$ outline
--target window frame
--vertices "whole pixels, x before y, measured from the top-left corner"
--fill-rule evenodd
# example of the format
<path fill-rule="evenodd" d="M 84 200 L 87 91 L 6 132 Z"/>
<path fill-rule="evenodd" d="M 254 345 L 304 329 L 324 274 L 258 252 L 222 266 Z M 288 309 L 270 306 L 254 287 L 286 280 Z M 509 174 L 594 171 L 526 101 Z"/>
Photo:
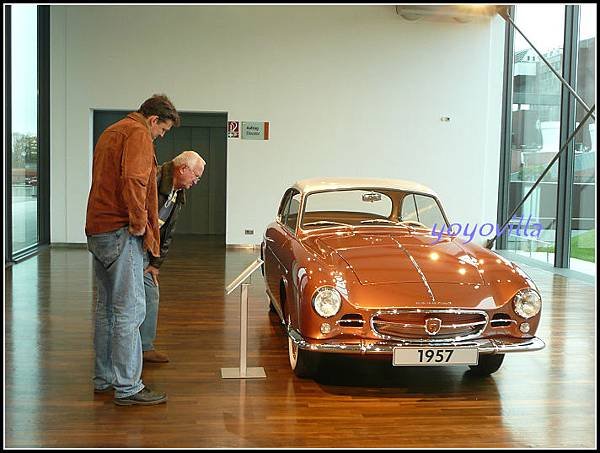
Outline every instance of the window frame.
<path fill-rule="evenodd" d="M 505 58 L 502 103 L 502 116 L 501 133 L 497 222 L 502 225 L 508 220 L 509 208 L 509 195 L 512 129 L 511 125 L 513 94 L 513 67 L 515 30 L 507 20 L 505 28 Z M 573 140 L 558 159 L 557 198 L 555 208 L 557 223 L 553 267 L 570 268 L 571 214 L 573 206 L 574 155 L 575 155 Z M 565 21 L 563 41 L 563 62 L 561 75 L 572 87 L 576 87 L 578 46 L 579 42 L 579 17 L 581 10 L 580 5 L 565 5 Z M 559 150 L 563 147 L 566 140 L 575 128 L 575 115 L 576 101 L 571 93 L 561 83 L 560 108 L 560 139 Z M 508 250 L 507 237 L 502 235 L 497 238 L 496 250 Z M 511 17 L 515 17 L 515 5 L 507 9 Z M 528 30 L 522 30 L 526 35 Z"/>
<path fill-rule="evenodd" d="M 286 223 L 287 217 L 293 196 L 300 195 L 300 192 L 294 188 L 289 188 L 285 193 L 282 199 L 278 210 L 277 221 L 285 230 L 289 231 L 292 235 L 296 235 L 296 229 L 292 230 Z M 300 209 L 302 206 L 302 200 L 300 200 Z M 298 224 L 298 220 L 296 221 L 296 228 Z M 300 210 L 299 208 L 298 218 L 299 218 Z"/>
<path fill-rule="evenodd" d="M 13 221 L 12 196 L 12 58 L 12 5 L 5 5 L 5 103 L 5 202 L 6 210 L 5 237 L 5 265 L 10 265 L 23 260 L 38 253 L 49 245 L 50 241 L 50 6 L 44 5 L 37 5 L 37 78 L 38 99 L 37 130 L 38 150 L 37 160 L 38 185 L 37 208 L 37 241 L 33 244 L 20 250 L 14 251 L 12 231 Z"/>

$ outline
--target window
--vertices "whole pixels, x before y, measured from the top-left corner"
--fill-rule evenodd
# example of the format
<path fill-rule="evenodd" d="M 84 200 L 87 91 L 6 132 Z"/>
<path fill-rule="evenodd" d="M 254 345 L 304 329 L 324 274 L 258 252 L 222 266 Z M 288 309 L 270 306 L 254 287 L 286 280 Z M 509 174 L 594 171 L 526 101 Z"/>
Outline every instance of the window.
<path fill-rule="evenodd" d="M 292 197 L 288 206 L 288 209 L 286 214 L 284 223 L 290 230 L 295 231 L 297 222 L 300 205 L 300 194 L 296 192 Z"/>
<path fill-rule="evenodd" d="M 508 212 L 512 211 L 528 192 L 559 150 L 561 82 L 519 33 L 515 32 L 513 59 L 512 97 L 510 166 Z M 553 263 L 555 246 L 558 162 L 556 162 L 525 203 L 514 215 L 509 224 L 517 225 L 521 222 L 541 223 L 542 231 L 539 238 L 510 233 L 507 248 L 544 261 Z M 561 5 L 532 5 L 516 5 L 514 16 L 515 23 L 560 74 L 562 65 L 565 8 Z M 545 19 L 540 21 L 542 15 Z"/>
<path fill-rule="evenodd" d="M 428 227 L 433 227 L 433 225 L 446 225 L 443 215 L 435 199 L 431 197 L 417 194 L 414 195 L 417 207 L 418 217 L 418 221 Z"/>
<path fill-rule="evenodd" d="M 419 221 L 417 213 L 417 209 L 415 199 L 413 194 L 409 194 L 404 198 L 402 202 L 401 214 L 400 221 Z"/>
<path fill-rule="evenodd" d="M 436 224 L 439 228 L 443 225 L 447 225 L 439 206 L 434 198 L 418 194 L 410 194 L 403 199 L 401 213 L 401 221 L 413 221 L 421 223 L 431 229 Z"/>
<path fill-rule="evenodd" d="M 295 231 L 300 204 L 300 195 L 298 191 L 294 189 L 289 189 L 284 196 L 281 203 L 279 213 L 281 223 L 283 224 L 293 231 Z"/>
<path fill-rule="evenodd" d="M 582 130 L 575 137 L 574 153 L 573 200 L 571 215 L 570 257 L 570 268 L 591 274 L 595 274 L 595 239 L 596 235 L 595 224 L 595 201 L 596 137 L 595 122 L 589 117 Z M 580 6 L 579 30 L 576 89 L 579 95 L 588 106 L 594 105 L 595 99 L 596 4 L 585 4 Z M 577 126 L 586 113 L 584 108 L 577 103 L 575 117 Z"/>
<path fill-rule="evenodd" d="M 38 244 L 39 240 L 38 221 L 38 196 L 39 192 L 38 153 L 39 142 L 38 121 L 38 7 L 34 5 L 12 5 L 11 10 L 11 111 L 12 140 L 11 155 L 12 229 L 12 250 L 14 254 Z"/>
<path fill-rule="evenodd" d="M 595 50 L 596 4 L 568 5 L 533 5 L 522 4 L 510 8 L 510 14 L 520 30 L 534 46 L 529 44 L 514 27 L 508 26 L 508 42 L 513 44 L 508 53 L 506 89 L 502 161 L 500 185 L 499 223 L 520 224 L 539 223 L 543 226 L 539 237 L 518 235 L 519 228 L 508 229 L 512 234 L 498 239 L 497 249 L 507 249 L 559 267 L 567 267 L 595 275 L 595 182 L 596 146 L 595 121 L 590 118 L 572 141 L 566 142 L 587 112 L 550 68 L 560 74 L 588 106 L 595 105 Z M 533 186 L 547 168 L 545 176 L 532 191 Z M 559 160 L 548 166 L 562 148 Z M 531 190 L 531 193 L 519 209 L 513 212 Z"/>
<path fill-rule="evenodd" d="M 338 212 L 374 214 L 376 216 L 386 218 L 390 216 L 392 207 L 392 202 L 389 196 L 373 190 L 342 190 L 338 191 L 330 191 L 310 194 L 307 198 L 305 213 L 311 213 L 327 211 Z"/>

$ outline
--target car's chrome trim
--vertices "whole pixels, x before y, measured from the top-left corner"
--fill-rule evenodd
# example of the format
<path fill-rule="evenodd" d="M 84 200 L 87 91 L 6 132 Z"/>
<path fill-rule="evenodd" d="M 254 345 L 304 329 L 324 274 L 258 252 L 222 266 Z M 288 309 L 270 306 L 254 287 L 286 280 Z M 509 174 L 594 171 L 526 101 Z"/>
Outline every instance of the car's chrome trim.
<path fill-rule="evenodd" d="M 459 323 L 447 324 L 443 325 L 454 329 L 463 327 L 483 325 L 485 326 L 488 322 L 484 320 L 472 323 L 465 323 L 457 324 Z M 400 323 L 395 323 L 396 325 L 407 328 L 422 328 L 423 326 L 422 324 Z M 377 323 L 382 324 L 385 322 L 379 321 L 371 321 L 375 324 Z M 503 321 L 506 322 L 508 321 Z"/>
<path fill-rule="evenodd" d="M 342 327 L 359 327 L 357 326 L 352 326 L 349 324 L 356 323 L 361 324 L 361 326 L 365 324 L 366 320 L 359 318 L 348 318 L 346 319 L 341 319 L 336 321 L 336 324 Z"/>
<path fill-rule="evenodd" d="M 394 309 L 390 310 L 379 310 L 372 314 L 369 322 L 372 331 L 375 336 L 384 340 L 400 341 L 417 345 L 425 343 L 439 343 L 465 341 L 480 337 L 489 321 L 489 317 L 487 312 L 483 310 L 461 309 Z M 484 320 L 465 324 L 444 324 L 444 327 L 455 329 L 461 327 L 469 327 L 467 326 L 477 327 L 481 326 L 478 331 L 465 335 L 458 335 L 453 338 L 436 338 L 435 336 L 425 337 L 421 339 L 403 337 L 396 335 L 393 336 L 380 333 L 377 328 L 385 324 L 390 326 L 393 322 L 377 321 L 375 318 L 380 315 L 390 315 L 413 314 L 415 313 L 434 314 L 451 314 L 458 315 L 465 314 L 470 315 L 474 314 L 483 316 Z M 396 323 L 401 327 L 413 327 L 418 328 L 422 327 L 425 330 L 423 325 L 417 325 L 401 323 Z"/>
<path fill-rule="evenodd" d="M 511 319 L 497 318 L 499 319 L 494 319 L 490 320 L 490 323 L 491 327 L 506 327 L 505 323 L 506 324 L 517 324 L 519 323 L 515 320 Z M 500 325 L 495 325 L 498 324 Z"/>
<path fill-rule="evenodd" d="M 397 243 L 399 247 L 407 256 L 421 278 L 423 283 L 426 288 L 429 295 L 431 299 L 431 302 L 436 302 L 435 296 L 431 288 L 425 275 L 422 271 L 420 267 L 417 262 L 409 251 L 396 239 L 392 238 L 393 241 Z"/>
<path fill-rule="evenodd" d="M 291 339 L 299 348 L 319 352 L 363 354 L 392 354 L 395 347 L 415 347 L 414 343 L 399 341 L 378 341 L 360 340 L 360 342 L 349 343 L 342 340 L 305 340 L 297 330 L 288 328 L 288 334 Z M 545 348 L 545 343 L 538 337 L 530 338 L 500 338 L 478 339 L 466 341 L 447 341 L 442 343 L 422 344 L 420 346 L 463 348 L 477 348 L 480 354 L 499 354 L 536 351 Z"/>

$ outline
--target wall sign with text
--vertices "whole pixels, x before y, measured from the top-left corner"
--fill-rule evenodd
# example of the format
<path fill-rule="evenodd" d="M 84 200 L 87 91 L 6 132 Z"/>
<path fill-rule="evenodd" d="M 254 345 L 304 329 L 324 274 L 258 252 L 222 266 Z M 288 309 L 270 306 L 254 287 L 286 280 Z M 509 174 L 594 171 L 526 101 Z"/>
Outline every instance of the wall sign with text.
<path fill-rule="evenodd" d="M 241 122 L 241 138 L 248 140 L 269 140 L 269 122 Z"/>

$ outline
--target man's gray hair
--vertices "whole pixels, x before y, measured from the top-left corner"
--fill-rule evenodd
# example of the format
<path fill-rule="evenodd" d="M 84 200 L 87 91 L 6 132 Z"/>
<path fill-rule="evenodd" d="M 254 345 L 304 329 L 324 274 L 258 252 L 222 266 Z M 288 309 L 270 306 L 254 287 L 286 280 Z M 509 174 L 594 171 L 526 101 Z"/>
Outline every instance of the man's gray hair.
<path fill-rule="evenodd" d="M 199 163 L 203 166 L 207 165 L 204 160 L 199 154 L 192 150 L 188 150 L 181 153 L 175 157 L 172 161 L 175 167 L 180 167 L 184 165 L 190 168 L 194 168 Z"/>

